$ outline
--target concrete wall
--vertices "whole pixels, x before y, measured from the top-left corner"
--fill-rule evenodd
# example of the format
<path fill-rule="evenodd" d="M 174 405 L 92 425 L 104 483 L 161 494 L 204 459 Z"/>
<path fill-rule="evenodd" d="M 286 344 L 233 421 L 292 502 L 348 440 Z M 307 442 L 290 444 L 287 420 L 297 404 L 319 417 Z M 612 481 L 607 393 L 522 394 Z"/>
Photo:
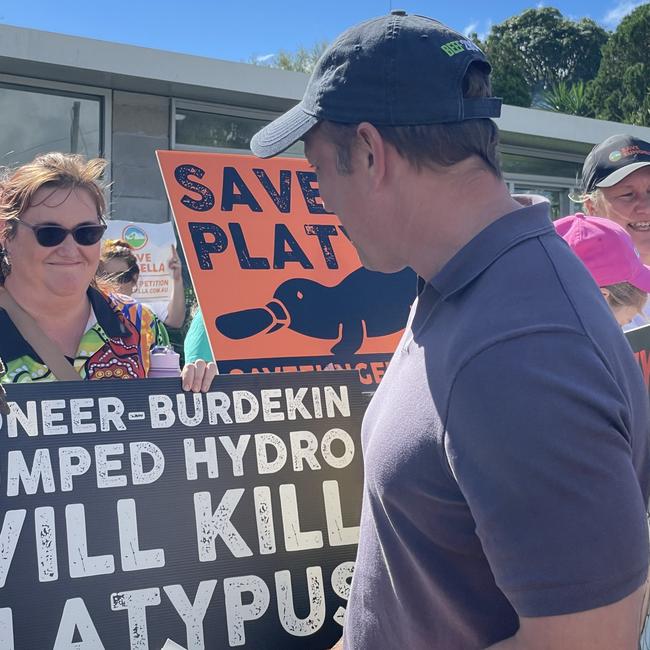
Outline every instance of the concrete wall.
<path fill-rule="evenodd" d="M 167 149 L 171 146 L 169 133 L 171 102 L 167 97 L 119 91 L 114 91 L 112 111 L 113 126 L 112 133 L 112 187 L 111 218 L 147 222 L 163 222 L 170 218 L 168 203 L 155 155 L 156 149 Z"/>

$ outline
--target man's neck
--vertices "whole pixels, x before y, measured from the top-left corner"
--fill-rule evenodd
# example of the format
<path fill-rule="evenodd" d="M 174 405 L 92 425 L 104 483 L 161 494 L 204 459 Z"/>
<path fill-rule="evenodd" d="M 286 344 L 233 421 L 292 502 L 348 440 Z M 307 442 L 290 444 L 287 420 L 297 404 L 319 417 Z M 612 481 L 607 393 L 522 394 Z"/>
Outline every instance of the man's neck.
<path fill-rule="evenodd" d="M 425 172 L 413 178 L 405 196 L 405 222 L 403 230 L 404 254 L 408 264 L 422 277 L 428 280 L 435 276 L 464 246 L 489 225 L 505 215 L 522 207 L 516 200 L 511 197 L 504 182 L 486 170 L 469 163 L 465 169 L 462 162 L 446 173 Z"/>

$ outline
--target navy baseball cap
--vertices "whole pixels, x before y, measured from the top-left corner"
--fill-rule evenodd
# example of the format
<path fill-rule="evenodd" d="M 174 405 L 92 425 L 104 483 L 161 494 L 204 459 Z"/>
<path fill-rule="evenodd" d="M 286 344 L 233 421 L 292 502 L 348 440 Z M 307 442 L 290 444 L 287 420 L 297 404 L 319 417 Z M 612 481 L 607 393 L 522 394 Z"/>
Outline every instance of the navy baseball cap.
<path fill-rule="evenodd" d="M 488 72 L 491 68 L 484 54 L 472 41 L 433 19 L 396 10 L 389 15 L 367 21 L 351 28 L 338 37 L 317 62 L 301 102 L 255 134 L 251 142 L 251 151 L 259 157 L 266 158 L 279 154 L 304 136 L 314 125 L 323 120 L 351 124 L 367 121 L 378 126 L 407 126 L 458 122 L 470 119 L 499 117 L 501 110 L 501 99 L 495 97 L 463 98 L 462 81 L 471 63 L 478 63 Z"/>
<path fill-rule="evenodd" d="M 650 143 L 628 135 L 614 135 L 594 147 L 585 160 L 582 172 L 582 187 L 584 192 L 591 192 L 597 188 L 614 186 L 630 174 L 643 167 L 650 166 Z"/>

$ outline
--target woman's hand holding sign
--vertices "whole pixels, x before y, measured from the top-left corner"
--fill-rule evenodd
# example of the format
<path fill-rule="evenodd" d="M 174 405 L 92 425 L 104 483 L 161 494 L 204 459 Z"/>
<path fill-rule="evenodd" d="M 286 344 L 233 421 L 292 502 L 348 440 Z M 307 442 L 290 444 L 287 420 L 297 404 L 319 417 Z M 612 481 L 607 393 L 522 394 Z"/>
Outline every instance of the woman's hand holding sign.
<path fill-rule="evenodd" d="M 206 363 L 204 360 L 200 359 L 192 363 L 186 364 L 183 369 L 181 374 L 183 390 L 197 392 L 206 392 L 209 390 L 213 380 L 217 373 L 217 365 L 213 362 Z"/>

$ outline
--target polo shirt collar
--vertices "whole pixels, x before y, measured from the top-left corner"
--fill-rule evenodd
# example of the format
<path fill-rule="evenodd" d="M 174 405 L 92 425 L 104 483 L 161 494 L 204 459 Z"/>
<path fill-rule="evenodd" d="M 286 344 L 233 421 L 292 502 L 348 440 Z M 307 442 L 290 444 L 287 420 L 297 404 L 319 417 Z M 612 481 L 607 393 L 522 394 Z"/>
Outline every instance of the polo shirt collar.
<path fill-rule="evenodd" d="M 497 259 L 510 249 L 521 242 L 541 235 L 555 232 L 550 217 L 550 207 L 547 201 L 542 197 L 526 195 L 512 196 L 524 205 L 519 209 L 505 215 L 488 226 L 463 247 L 428 283 L 445 299 L 466 286 L 482 273 Z"/>

